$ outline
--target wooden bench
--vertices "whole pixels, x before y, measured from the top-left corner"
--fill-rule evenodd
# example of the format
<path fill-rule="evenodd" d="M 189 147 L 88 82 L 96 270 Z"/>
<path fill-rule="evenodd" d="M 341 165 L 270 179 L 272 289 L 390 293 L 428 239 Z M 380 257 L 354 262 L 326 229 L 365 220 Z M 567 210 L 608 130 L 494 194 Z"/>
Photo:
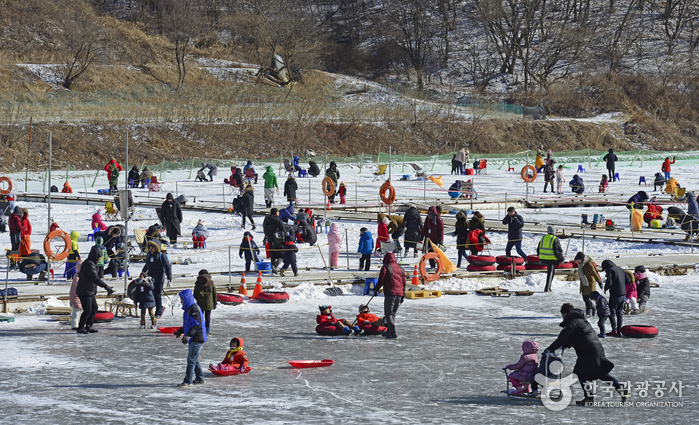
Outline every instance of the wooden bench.
<path fill-rule="evenodd" d="M 105 304 L 105 310 L 113 313 L 117 317 L 125 317 L 127 316 L 138 317 L 138 312 L 134 304 L 119 302 L 111 302 L 107 301 Z"/>

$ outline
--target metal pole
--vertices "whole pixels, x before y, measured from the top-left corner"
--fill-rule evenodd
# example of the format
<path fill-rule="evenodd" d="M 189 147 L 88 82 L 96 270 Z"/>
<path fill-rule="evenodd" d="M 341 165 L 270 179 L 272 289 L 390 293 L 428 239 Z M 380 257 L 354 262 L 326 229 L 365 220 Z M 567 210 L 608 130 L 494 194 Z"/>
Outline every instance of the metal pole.
<path fill-rule="evenodd" d="M 96 173 L 95 178 L 94 176 L 93 182 L 91 186 L 92 187 L 94 187 L 95 183 L 100 171 L 98 170 Z"/>
<path fill-rule="evenodd" d="M 582 237 L 582 251 L 584 254 L 585 250 L 585 228 L 583 228 Z"/>
<path fill-rule="evenodd" d="M 231 247 L 229 244 L 228 249 L 228 263 L 229 267 L 228 272 L 229 279 L 228 288 L 229 293 L 231 292 L 232 288 L 232 282 L 231 269 L 232 271 L 231 264 Z"/>
<path fill-rule="evenodd" d="M 508 196 L 507 191 L 505 194 L 505 209 L 507 212 Z"/>
<path fill-rule="evenodd" d="M 404 171 L 405 166 L 405 162 L 407 154 L 407 153 L 408 152 L 404 153 L 404 158 L 403 160 L 401 173 L 405 172 Z"/>
<path fill-rule="evenodd" d="M 392 148 L 390 144 L 389 147 L 389 180 L 391 179 L 391 175 L 392 157 L 392 151 L 391 153 Z"/>
<path fill-rule="evenodd" d="M 591 159 L 589 147 L 589 141 L 588 143 L 587 149 L 588 157 L 588 167 L 590 170 L 592 169 L 591 164 Z"/>
<path fill-rule="evenodd" d="M 128 248 L 128 235 L 129 209 L 128 200 L 129 202 L 128 191 L 128 173 L 124 173 L 125 185 L 124 187 L 125 199 L 121 206 L 125 223 L 126 241 L 124 265 L 125 265 L 123 276 L 124 276 L 124 295 L 126 296 L 128 288 L 129 251 Z M 125 137 L 125 170 L 129 170 L 129 134 L 127 129 Z"/>
<path fill-rule="evenodd" d="M 323 187 L 324 201 L 323 206 L 325 223 L 327 223 L 327 205 L 329 201 L 328 200 L 326 192 L 325 187 Z M 324 156 L 324 168 L 326 171 L 326 177 L 327 175 L 327 170 L 326 166 L 327 162 L 327 151 L 325 151 Z"/>
<path fill-rule="evenodd" d="M 28 190 L 28 163 L 30 155 L 31 148 L 32 132 L 32 126 L 33 118 L 34 117 L 30 116 L 29 131 L 29 136 L 28 151 L 26 163 L 25 168 L 25 192 L 29 191 Z"/>
<path fill-rule="evenodd" d="M 191 180 L 191 178 L 193 170 L 193 166 L 195 159 L 194 157 L 192 160 L 192 162 L 190 168 L 190 173 L 188 179 L 189 180 Z"/>
<path fill-rule="evenodd" d="M 346 251 L 346 255 L 347 267 L 349 270 L 350 266 L 349 259 L 349 255 L 348 240 L 347 229 L 345 229 L 345 233 Z"/>
<path fill-rule="evenodd" d="M 50 229 L 51 221 L 51 178 L 52 156 L 52 133 L 53 132 L 49 131 L 49 155 L 48 178 L 48 203 L 47 226 L 47 230 Z M 51 270 L 50 258 L 47 264 L 48 268 L 46 276 L 47 278 L 47 284 L 50 285 L 50 268 Z"/>
<path fill-rule="evenodd" d="M 176 185 L 176 194 L 175 196 L 176 198 L 179 197 L 178 190 L 178 183 L 179 182 L 175 181 Z"/>
<path fill-rule="evenodd" d="M 362 172 L 363 158 L 363 153 L 361 153 L 359 167 L 359 174 L 363 173 Z"/>
<path fill-rule="evenodd" d="M 423 200 L 426 200 L 426 178 L 423 174 Z"/>
<path fill-rule="evenodd" d="M 309 186 L 309 192 L 308 190 L 309 194 L 309 205 L 311 205 L 311 183 L 310 179 L 308 180 Z"/>

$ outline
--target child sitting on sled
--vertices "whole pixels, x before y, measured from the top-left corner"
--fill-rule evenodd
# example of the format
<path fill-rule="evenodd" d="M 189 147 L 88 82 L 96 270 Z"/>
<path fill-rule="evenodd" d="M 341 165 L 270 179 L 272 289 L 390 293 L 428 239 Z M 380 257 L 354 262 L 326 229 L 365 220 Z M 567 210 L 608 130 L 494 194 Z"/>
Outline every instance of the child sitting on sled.
<path fill-rule="evenodd" d="M 537 353 L 539 348 L 538 343 L 530 340 L 525 340 L 522 345 L 523 354 L 521 355 L 519 361 L 515 364 L 506 365 L 505 368 L 516 371 L 509 374 L 509 379 L 515 389 L 511 394 L 516 395 L 526 394 L 531 392 L 530 381 L 532 377 L 537 371 L 539 364 Z"/>
<path fill-rule="evenodd" d="M 356 316 L 357 318 L 357 323 L 360 325 L 369 326 L 373 326 L 384 327 L 384 319 L 376 316 L 370 313 L 370 308 L 366 305 L 363 304 L 359 306 L 359 312 L 360 314 Z"/>
<path fill-rule="evenodd" d="M 317 317 L 316 320 L 318 324 L 328 326 L 335 326 L 341 330 L 344 334 L 349 335 L 354 329 L 355 335 L 359 335 L 362 331 L 356 324 L 351 330 L 352 323 L 345 319 L 336 319 L 332 313 L 332 307 L 328 305 L 319 306 L 320 313 Z"/>
<path fill-rule="evenodd" d="M 230 348 L 226 354 L 224 360 L 217 365 L 210 364 L 208 369 L 212 370 L 225 371 L 238 370 L 242 373 L 248 368 L 249 362 L 248 358 L 245 352 L 242 350 L 244 342 L 242 338 L 233 338 L 230 342 L 229 346 Z"/>

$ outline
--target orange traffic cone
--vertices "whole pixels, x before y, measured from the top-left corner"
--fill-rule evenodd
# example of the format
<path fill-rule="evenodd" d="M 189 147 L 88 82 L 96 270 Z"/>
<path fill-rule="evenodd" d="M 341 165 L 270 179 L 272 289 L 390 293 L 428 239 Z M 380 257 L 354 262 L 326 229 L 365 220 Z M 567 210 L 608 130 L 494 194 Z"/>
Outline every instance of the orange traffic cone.
<path fill-rule="evenodd" d="M 418 270 L 418 266 L 416 265 L 415 264 L 414 269 L 411 284 L 416 285 L 416 286 L 419 285 Z"/>
<path fill-rule="evenodd" d="M 328 200 L 326 208 L 327 210 L 331 210 L 330 200 L 329 202 Z"/>
<path fill-rule="evenodd" d="M 254 289 L 252 297 L 254 299 L 256 299 L 258 295 L 262 292 L 262 284 L 261 271 L 258 271 L 258 275 L 256 283 Z"/>
<path fill-rule="evenodd" d="M 246 296 L 248 295 L 246 285 L 245 273 L 243 271 L 242 275 L 239 288 L 239 294 L 242 295 Z"/>

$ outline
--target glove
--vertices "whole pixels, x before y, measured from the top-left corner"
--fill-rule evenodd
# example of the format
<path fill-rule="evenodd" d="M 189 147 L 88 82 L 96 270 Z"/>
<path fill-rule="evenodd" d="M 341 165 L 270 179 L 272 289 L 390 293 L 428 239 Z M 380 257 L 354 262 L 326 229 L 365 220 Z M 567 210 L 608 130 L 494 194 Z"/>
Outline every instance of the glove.
<path fill-rule="evenodd" d="M 181 340 L 184 345 L 187 345 L 188 343 L 188 341 L 186 337 L 183 337 Z"/>
<path fill-rule="evenodd" d="M 171 280 L 168 280 L 167 284 L 167 288 L 170 288 L 171 286 Z"/>
<path fill-rule="evenodd" d="M 246 368 L 244 365 L 241 365 L 240 370 L 241 372 L 245 372 Z"/>
<path fill-rule="evenodd" d="M 213 308 L 216 309 L 217 305 L 217 302 L 214 302 Z"/>
<path fill-rule="evenodd" d="M 114 293 L 114 289 L 112 287 L 108 286 L 106 287 L 108 288 L 106 288 L 108 296 L 110 296 Z"/>
<path fill-rule="evenodd" d="M 183 333 L 183 332 L 182 328 L 181 328 L 176 331 L 175 331 L 173 335 L 177 338 L 179 338 Z"/>
<path fill-rule="evenodd" d="M 364 323 L 364 325 L 368 326 L 371 325 L 371 322 L 367 320 L 365 320 Z"/>
<path fill-rule="evenodd" d="M 400 298 L 400 303 L 401 305 L 404 301 L 405 297 L 403 296 L 401 297 Z"/>

